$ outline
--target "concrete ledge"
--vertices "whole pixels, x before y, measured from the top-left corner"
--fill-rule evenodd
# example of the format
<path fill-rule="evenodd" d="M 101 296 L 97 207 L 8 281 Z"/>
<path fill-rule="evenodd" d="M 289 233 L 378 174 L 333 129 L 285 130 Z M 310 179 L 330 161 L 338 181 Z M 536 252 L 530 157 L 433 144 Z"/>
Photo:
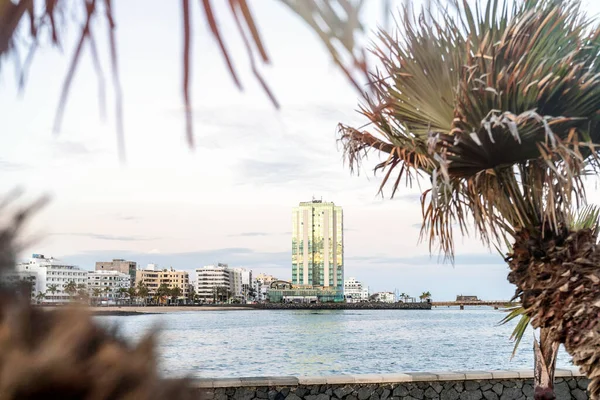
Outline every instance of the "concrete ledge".
<path fill-rule="evenodd" d="M 323 376 L 276 376 L 254 377 L 224 378 L 200 378 L 193 381 L 194 386 L 200 388 L 261 387 L 295 386 L 302 385 L 341 385 L 364 384 L 400 383 L 417 382 L 493 380 L 533 379 L 533 370 L 491 370 L 489 371 L 452 371 L 396 373 L 386 374 L 359 374 L 355 375 L 347 374 Z M 555 378 L 584 377 L 577 369 L 556 369 Z"/>

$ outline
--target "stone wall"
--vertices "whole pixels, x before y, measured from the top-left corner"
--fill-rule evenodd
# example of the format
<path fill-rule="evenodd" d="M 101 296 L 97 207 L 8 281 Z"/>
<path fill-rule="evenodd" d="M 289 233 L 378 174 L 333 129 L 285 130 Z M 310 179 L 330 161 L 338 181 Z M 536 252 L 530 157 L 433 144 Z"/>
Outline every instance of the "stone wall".
<path fill-rule="evenodd" d="M 256 309 L 272 309 L 295 310 L 344 310 L 348 309 L 353 310 L 393 309 L 406 310 L 431 310 L 431 303 L 424 302 L 404 303 L 362 302 L 364 303 L 268 303 L 247 305 Z"/>
<path fill-rule="evenodd" d="M 312 377 L 274 377 L 211 379 L 200 379 L 195 382 L 201 400 L 401 400 L 424 400 L 428 399 L 449 400 L 526 400 L 533 399 L 533 370 L 519 370 L 517 371 L 480 371 L 427 373 L 347 375 Z M 560 370 L 556 371 L 555 384 L 556 400 L 583 400 L 588 399 L 586 388 L 589 381 L 574 370 Z"/>

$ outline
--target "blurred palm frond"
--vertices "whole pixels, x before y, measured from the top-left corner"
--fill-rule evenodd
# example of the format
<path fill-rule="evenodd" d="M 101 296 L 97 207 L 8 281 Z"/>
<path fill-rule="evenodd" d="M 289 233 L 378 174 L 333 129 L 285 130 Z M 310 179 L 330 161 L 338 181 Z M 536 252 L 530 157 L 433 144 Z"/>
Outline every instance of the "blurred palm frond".
<path fill-rule="evenodd" d="M 19 74 L 19 88 L 24 89 L 27 72 L 37 49 L 44 44 L 43 38 L 50 36 L 50 44 L 62 48 L 62 32 L 70 23 L 66 15 L 82 10 L 83 17 L 79 34 L 63 84 L 54 122 L 54 133 L 60 132 L 64 112 L 73 78 L 77 70 L 85 46 L 89 47 L 94 67 L 100 84 L 101 114 L 104 109 L 104 77 L 95 43 L 96 36 L 92 23 L 95 18 L 102 18 L 107 22 L 110 59 L 113 87 L 116 93 L 116 111 L 117 137 L 120 159 L 125 160 L 125 149 L 120 80 L 119 76 L 115 13 L 112 0 L 47 0 L 42 4 L 37 4 L 32 0 L 0 0 L 0 72 L 2 57 L 12 56 L 15 60 Z M 298 16 L 315 32 L 354 87 L 362 94 L 362 82 L 368 79 L 366 59 L 355 37 L 364 30 L 359 20 L 363 0 L 279 0 Z M 280 107 L 276 97 L 261 74 L 256 63 L 257 58 L 265 65 L 270 61 L 259 27 L 247 0 L 227 0 L 230 11 L 246 49 L 250 67 L 255 77 L 275 107 Z M 183 36 L 182 63 L 182 90 L 185 109 L 186 133 L 188 145 L 194 147 L 193 125 L 191 116 L 192 104 L 190 91 L 192 75 L 191 35 L 194 20 L 191 15 L 191 0 L 181 0 Z M 211 0 L 202 0 L 200 4 L 213 37 L 219 47 L 231 76 L 237 87 L 241 90 L 242 85 L 233 62 L 233 56 L 226 46 L 226 37 L 232 33 L 222 31 Z M 24 46 L 28 52 L 23 64 L 19 52 Z"/>

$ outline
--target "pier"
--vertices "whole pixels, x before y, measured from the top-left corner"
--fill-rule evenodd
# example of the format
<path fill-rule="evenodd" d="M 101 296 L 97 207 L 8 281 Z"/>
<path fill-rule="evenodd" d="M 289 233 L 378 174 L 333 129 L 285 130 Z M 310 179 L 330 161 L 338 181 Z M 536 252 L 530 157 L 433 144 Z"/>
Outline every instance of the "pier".
<path fill-rule="evenodd" d="M 520 304 L 516 302 L 511 302 L 507 300 L 492 300 L 488 301 L 484 300 L 462 300 L 458 301 L 449 301 L 435 302 L 431 302 L 432 307 L 454 307 L 458 306 L 463 311 L 465 306 L 487 306 L 494 307 L 494 309 L 509 307 L 513 306 L 517 306 Z"/>

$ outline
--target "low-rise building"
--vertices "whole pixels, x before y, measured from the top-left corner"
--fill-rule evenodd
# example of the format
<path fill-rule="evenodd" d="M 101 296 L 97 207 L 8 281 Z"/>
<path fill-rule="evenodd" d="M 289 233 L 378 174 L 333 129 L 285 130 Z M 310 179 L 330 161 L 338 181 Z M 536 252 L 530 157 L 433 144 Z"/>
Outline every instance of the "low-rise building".
<path fill-rule="evenodd" d="M 368 287 L 363 286 L 361 282 L 356 280 L 353 276 L 344 281 L 344 295 L 347 302 L 351 303 L 355 302 L 368 301 L 369 299 L 369 291 Z"/>
<path fill-rule="evenodd" d="M 196 293 L 198 301 L 207 303 L 222 302 L 226 301 L 232 296 L 232 275 L 227 264 L 219 263 L 216 265 L 211 265 L 202 267 L 196 269 Z"/>
<path fill-rule="evenodd" d="M 469 295 L 457 295 L 456 297 L 456 301 L 480 301 L 477 296 Z"/>
<path fill-rule="evenodd" d="M 189 295 L 189 273 L 186 271 L 179 271 L 172 269 L 174 268 L 160 270 L 156 264 L 149 264 L 149 267 L 145 269 L 136 271 L 136 286 L 139 286 L 141 282 L 147 287 L 149 297 L 153 297 L 157 296 L 157 292 L 161 285 L 165 285 L 169 289 L 180 288 L 180 294 L 177 299 L 183 300 L 187 299 Z"/>
<path fill-rule="evenodd" d="M 123 300 L 126 296 L 123 292 L 131 287 L 130 275 L 117 271 L 107 270 L 88 271 L 88 293 L 93 303 L 116 304 L 119 300 Z"/>
<path fill-rule="evenodd" d="M 268 294 L 268 301 L 275 303 L 309 303 L 332 302 L 339 302 L 343 300 L 339 297 L 341 291 L 334 287 L 323 287 L 319 285 L 312 286 L 310 285 L 294 285 L 290 282 L 284 281 L 275 281 L 271 283 Z"/>
<path fill-rule="evenodd" d="M 254 297 L 250 300 L 258 301 L 256 302 L 261 302 L 266 300 L 266 292 L 263 292 L 263 285 L 261 280 L 255 279 L 252 283 L 253 293 Z"/>
<path fill-rule="evenodd" d="M 370 296 L 370 300 L 375 302 L 394 303 L 396 302 L 395 294 L 392 292 L 379 292 Z"/>
<path fill-rule="evenodd" d="M 271 283 L 275 282 L 280 280 L 274 276 L 262 273 L 259 273 L 256 277 L 254 285 L 256 292 L 256 301 L 266 301 L 268 298 L 268 293 L 270 289 Z"/>
<path fill-rule="evenodd" d="M 49 303 L 64 303 L 73 300 L 73 296 L 69 295 L 65 290 L 69 284 L 73 285 L 77 291 L 83 291 L 87 292 L 87 277 L 88 271 L 82 269 L 76 266 L 63 263 L 51 257 L 47 258 L 40 254 L 34 254 L 29 261 L 16 264 L 15 273 L 20 279 L 28 280 L 32 283 L 31 288 L 31 294 L 32 298 L 40 297 L 40 302 Z"/>
<path fill-rule="evenodd" d="M 130 282 L 132 285 L 135 284 L 136 278 L 137 263 L 133 261 L 129 261 L 122 259 L 114 259 L 111 261 L 103 262 L 105 261 L 96 262 L 95 267 L 95 271 L 115 271 L 127 274 L 130 276 Z"/>

